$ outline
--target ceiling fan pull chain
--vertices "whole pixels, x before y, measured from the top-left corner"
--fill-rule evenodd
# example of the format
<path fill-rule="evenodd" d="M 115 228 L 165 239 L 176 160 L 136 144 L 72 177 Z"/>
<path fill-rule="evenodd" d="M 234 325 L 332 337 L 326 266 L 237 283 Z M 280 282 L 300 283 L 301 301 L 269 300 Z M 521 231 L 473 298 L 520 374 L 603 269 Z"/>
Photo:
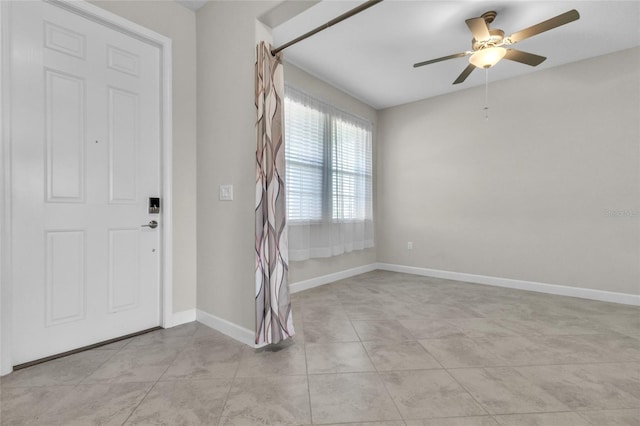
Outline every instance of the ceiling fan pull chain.
<path fill-rule="evenodd" d="M 489 94 L 488 79 L 488 75 L 489 69 L 485 67 L 485 105 L 483 109 L 485 117 L 485 120 L 488 121 L 489 119 Z"/>

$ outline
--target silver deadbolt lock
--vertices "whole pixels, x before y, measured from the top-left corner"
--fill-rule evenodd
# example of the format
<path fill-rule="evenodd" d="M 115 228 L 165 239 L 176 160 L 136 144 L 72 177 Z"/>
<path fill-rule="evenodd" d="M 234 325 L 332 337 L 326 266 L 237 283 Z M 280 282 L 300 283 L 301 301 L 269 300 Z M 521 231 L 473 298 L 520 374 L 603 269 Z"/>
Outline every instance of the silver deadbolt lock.
<path fill-rule="evenodd" d="M 152 229 L 154 229 L 158 227 L 158 222 L 155 220 L 151 220 L 148 224 L 144 225 L 141 225 L 141 227 L 148 227 Z"/>

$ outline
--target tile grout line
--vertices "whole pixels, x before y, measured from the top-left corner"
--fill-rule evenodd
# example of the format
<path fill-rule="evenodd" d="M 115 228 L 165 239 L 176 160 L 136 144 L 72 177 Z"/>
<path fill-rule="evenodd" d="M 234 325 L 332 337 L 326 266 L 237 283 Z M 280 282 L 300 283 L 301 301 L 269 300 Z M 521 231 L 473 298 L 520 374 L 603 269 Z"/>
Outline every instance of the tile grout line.
<path fill-rule="evenodd" d="M 445 368 L 444 371 L 470 396 L 481 409 L 485 411 L 487 415 L 488 415 L 496 421 L 496 423 L 500 423 L 494 418 L 494 414 L 490 412 L 488 408 L 483 404 L 479 401 L 476 398 L 471 391 L 464 386 L 460 381 Z"/>
<path fill-rule="evenodd" d="M 303 328 L 303 333 L 305 336 L 303 343 L 302 341 L 304 354 L 305 364 L 305 370 L 306 374 L 305 374 L 307 385 L 307 390 L 309 405 L 309 409 L 310 421 L 313 426 L 314 422 L 313 417 L 313 412 L 311 400 L 310 385 L 310 381 L 309 366 L 307 354 L 307 349 L 306 334 L 304 331 L 304 319 L 303 316 L 301 320 Z M 304 310 L 304 307 L 301 308 Z"/>
<path fill-rule="evenodd" d="M 362 340 L 355 327 L 351 322 L 351 319 L 349 319 L 351 325 L 356 332 L 357 335 L 360 339 L 360 343 L 368 357 L 375 371 L 376 376 L 383 386 L 387 395 L 393 403 L 395 408 L 397 412 L 400 417 L 400 420 L 406 424 L 406 420 L 402 414 L 395 399 L 391 394 L 383 378 L 381 377 L 380 372 L 375 364 Z"/>
<path fill-rule="evenodd" d="M 242 361 L 243 353 L 250 346 L 244 346 L 240 354 L 240 358 L 236 367 L 233 375 L 230 379 L 229 389 L 227 391 L 218 420 L 218 425 L 220 425 L 224 417 L 223 415 L 228 402 L 231 391 L 234 385 L 235 384 L 241 361 Z"/>
<path fill-rule="evenodd" d="M 125 347 L 123 346 L 124 347 L 114 351 L 115 352 L 101 363 L 94 369 L 89 373 L 82 378 L 77 384 L 78 385 L 84 384 L 88 384 L 90 383 L 85 383 L 85 380 L 97 371 L 119 353 Z"/>
<path fill-rule="evenodd" d="M 122 422 L 122 426 L 123 426 L 128 422 L 131 417 L 148 396 L 148 395 L 153 389 L 157 383 L 158 383 L 159 379 L 157 381 L 152 384 L 144 395 L 136 405 L 131 411 L 124 421 Z M 147 382 L 145 383 L 149 383 L 151 382 Z"/>
<path fill-rule="evenodd" d="M 81 378 L 78 382 L 74 384 L 70 384 L 71 388 L 68 393 L 70 393 L 74 391 L 82 385 L 89 385 L 86 383 L 84 381 L 115 356 L 123 348 L 117 349 L 119 350 L 114 350 L 112 355 L 108 357 L 94 369 Z M 43 411 L 42 415 L 45 415 L 55 408 L 55 404 L 51 404 L 53 405 Z M 41 386 L 37 386 L 37 388 L 59 386 L 67 386 L 63 384 L 55 383 L 57 384 Z M 28 386 L 22 388 L 34 388 L 34 386 Z M 0 420 L 1 423 L 1 417 Z"/>
<path fill-rule="evenodd" d="M 472 398 L 484 409 L 486 410 L 488 414 L 494 417 L 502 415 L 511 415 L 542 414 L 553 413 L 576 412 L 571 407 L 565 404 L 539 385 L 531 381 L 521 374 L 516 370 L 510 367 L 497 367 L 500 368 L 510 368 L 527 381 L 527 383 L 535 387 L 549 396 L 567 408 L 567 410 L 538 411 L 534 412 L 521 412 L 499 413 L 491 413 L 483 404 L 476 400 L 472 393 L 447 370 L 447 372 L 461 387 L 467 391 Z M 487 373 L 489 372 L 485 371 L 489 368 L 495 368 L 493 367 L 475 367 L 470 369 L 482 370 Z"/>
<path fill-rule="evenodd" d="M 149 394 L 160 381 L 160 380 L 178 358 L 179 355 L 188 348 L 184 347 L 182 349 L 178 350 L 175 356 L 171 362 L 167 366 L 154 382 L 141 382 L 144 383 L 153 383 L 138 403 L 131 411 L 125 420 L 123 421 L 122 426 L 126 424 L 140 406 L 146 399 Z M 194 337 L 191 335 L 187 337 Z M 129 345 L 128 343 L 125 347 Z M 153 346 L 152 344 L 148 346 Z M 125 348 L 123 347 L 121 350 Z"/>

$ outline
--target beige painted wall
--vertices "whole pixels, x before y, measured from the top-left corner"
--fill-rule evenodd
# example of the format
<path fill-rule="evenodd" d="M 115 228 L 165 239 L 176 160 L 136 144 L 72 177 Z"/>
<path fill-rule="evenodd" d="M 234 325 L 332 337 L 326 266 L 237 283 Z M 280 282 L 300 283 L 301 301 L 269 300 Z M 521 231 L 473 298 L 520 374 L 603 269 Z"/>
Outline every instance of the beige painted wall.
<path fill-rule="evenodd" d="M 255 198 L 255 152 L 256 148 L 254 82 L 256 18 L 275 6 L 279 2 L 259 1 L 211 2 L 197 12 L 198 100 L 198 145 L 197 149 L 198 213 L 198 274 L 197 307 L 203 311 L 250 330 L 255 330 L 254 290 Z M 220 184 L 234 184 L 234 201 L 217 201 Z"/>
<path fill-rule="evenodd" d="M 636 294 L 640 294 L 640 166 L 640 49 L 636 48 L 577 63 L 537 72 L 527 76 L 490 84 L 490 121 L 483 120 L 484 88 L 477 88 L 384 110 L 379 113 L 378 162 L 378 258 L 380 262 Z M 610 217 L 606 211 L 627 211 L 636 216 Z M 412 251 L 407 250 L 407 241 L 415 243 Z"/>
<path fill-rule="evenodd" d="M 195 308 L 196 302 L 196 107 L 196 20 L 193 12 L 172 1 L 127 1 L 109 0 L 107 1 L 91 1 L 93 4 L 172 39 L 173 70 L 173 218 L 174 222 L 173 233 L 173 311 L 178 312 Z"/>
<path fill-rule="evenodd" d="M 295 66 L 285 62 L 284 70 L 285 82 L 315 97 L 353 114 L 366 119 L 374 124 L 373 138 L 374 178 L 373 187 L 375 195 L 376 183 L 375 176 L 376 152 L 376 133 L 377 111 L 368 105 L 354 98 Z M 371 248 L 325 259 L 313 259 L 296 262 L 290 262 L 289 280 L 291 284 L 305 280 L 339 272 L 376 262 L 376 248 Z M 374 203 L 374 219 L 376 214 Z"/>

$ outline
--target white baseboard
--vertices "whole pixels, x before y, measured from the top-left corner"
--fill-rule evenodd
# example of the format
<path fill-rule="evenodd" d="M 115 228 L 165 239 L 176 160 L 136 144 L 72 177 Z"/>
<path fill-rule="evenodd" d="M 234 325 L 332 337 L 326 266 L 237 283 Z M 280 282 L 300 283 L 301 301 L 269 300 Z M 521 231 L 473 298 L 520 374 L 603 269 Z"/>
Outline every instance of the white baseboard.
<path fill-rule="evenodd" d="M 551 294 L 581 298 L 629 305 L 640 306 L 640 295 L 630 294 L 552 284 L 479 275 L 439 270 L 384 263 L 377 263 L 376 268 L 382 270 L 405 273 L 424 276 L 462 281 L 479 284 Z"/>
<path fill-rule="evenodd" d="M 169 328 L 177 326 L 183 324 L 195 321 L 196 319 L 196 309 L 190 309 L 184 311 L 172 313 L 170 317 L 163 324 L 164 328 Z"/>
<path fill-rule="evenodd" d="M 348 278 L 378 269 L 377 264 L 374 263 L 330 274 L 289 284 L 289 290 L 291 294 L 306 290 L 330 283 L 343 279 Z"/>
<path fill-rule="evenodd" d="M 196 317 L 197 321 L 232 338 L 248 345 L 252 347 L 256 347 L 255 342 L 255 334 L 253 331 L 216 316 L 208 313 L 197 308 L 196 313 Z"/>

